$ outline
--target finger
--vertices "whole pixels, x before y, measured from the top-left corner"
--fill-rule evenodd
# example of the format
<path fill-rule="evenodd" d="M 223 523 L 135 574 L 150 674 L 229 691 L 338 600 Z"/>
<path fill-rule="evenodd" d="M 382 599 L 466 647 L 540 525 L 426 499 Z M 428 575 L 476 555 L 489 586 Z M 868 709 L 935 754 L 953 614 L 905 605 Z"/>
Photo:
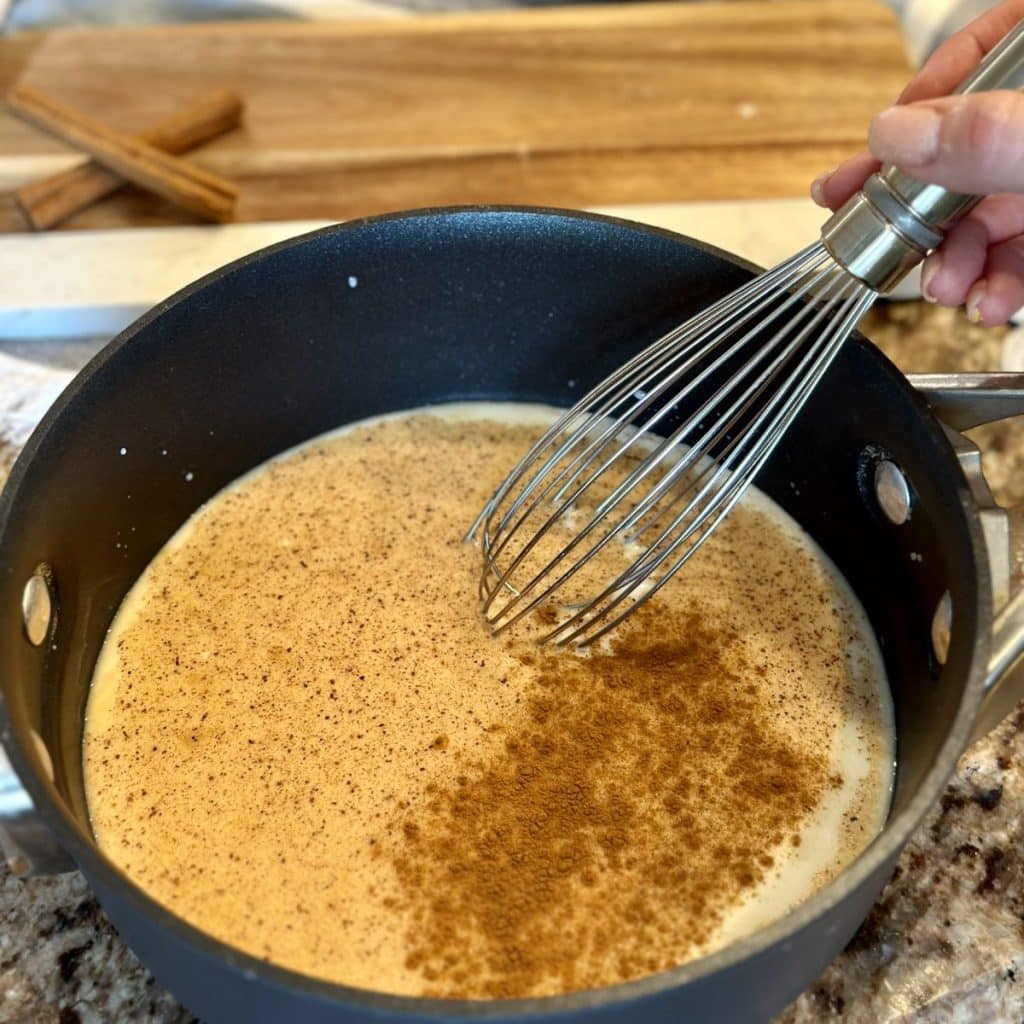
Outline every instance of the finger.
<path fill-rule="evenodd" d="M 862 186 L 867 177 L 878 169 L 880 165 L 877 159 L 868 151 L 856 155 L 833 170 L 819 177 L 811 186 L 811 197 L 821 206 L 835 210 Z"/>
<path fill-rule="evenodd" d="M 873 118 L 869 130 L 869 147 L 879 160 L 895 164 L 914 178 L 962 192 L 985 194 L 1004 192 L 1024 192 L 1024 94 L 1012 91 L 995 91 L 965 96 L 948 97 L 889 108 Z"/>
<path fill-rule="evenodd" d="M 925 299 L 947 306 L 958 306 L 966 302 L 968 294 L 974 285 L 984 274 L 990 249 L 1024 233 L 1024 196 L 1001 195 L 987 198 L 962 221 L 951 229 L 940 248 L 928 257 L 922 268 L 921 287 Z"/>
<path fill-rule="evenodd" d="M 973 287 L 967 298 L 967 316 L 974 322 L 992 326 L 1005 323 L 1014 313 L 1024 305 L 1024 238 L 1018 236 L 990 250 L 983 277 Z"/>
<path fill-rule="evenodd" d="M 940 248 L 926 259 L 921 272 L 921 292 L 926 300 L 950 307 L 956 307 L 964 304 L 971 289 L 984 274 L 989 249 L 987 236 L 983 226 L 976 221 L 965 219 L 950 233 Z"/>
<path fill-rule="evenodd" d="M 940 45 L 904 90 L 897 102 L 906 103 L 949 94 L 966 79 L 987 52 L 1024 17 L 1024 0 L 1014 0 L 998 6 L 980 17 Z"/>

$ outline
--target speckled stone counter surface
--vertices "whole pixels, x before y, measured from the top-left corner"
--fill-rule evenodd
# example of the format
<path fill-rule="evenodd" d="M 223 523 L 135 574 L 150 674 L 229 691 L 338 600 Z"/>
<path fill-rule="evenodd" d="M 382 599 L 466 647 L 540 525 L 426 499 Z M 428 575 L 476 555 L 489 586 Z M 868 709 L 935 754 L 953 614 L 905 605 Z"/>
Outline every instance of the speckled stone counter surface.
<path fill-rule="evenodd" d="M 967 751 L 951 784 L 908 847 L 882 897 L 846 951 L 799 1000 L 781 1015 L 776 1024 L 840 1021 L 856 1024 L 956 1022 L 1014 1024 L 1024 1021 L 1024 852 L 1020 843 L 1024 810 L 1024 705 L 989 736 Z M 175 1024 L 196 1019 L 160 988 L 119 939 L 78 873 L 50 879 L 17 880 L 0 868 L 0 1023 L 64 1024 L 148 1021 Z M 874 311 L 864 329 L 904 370 L 929 371 L 999 369 L 1004 332 L 971 327 L 960 314 L 911 302 Z M 986 451 L 986 470 L 1002 502 L 1024 501 L 1024 423 L 1010 423 L 976 431 L 976 438 Z M 0 378 L 0 478 L 14 453 L 3 432 L 26 397 L 6 395 Z M 66 365 L 70 357 L 63 350 L 5 348 L 8 353 Z"/>

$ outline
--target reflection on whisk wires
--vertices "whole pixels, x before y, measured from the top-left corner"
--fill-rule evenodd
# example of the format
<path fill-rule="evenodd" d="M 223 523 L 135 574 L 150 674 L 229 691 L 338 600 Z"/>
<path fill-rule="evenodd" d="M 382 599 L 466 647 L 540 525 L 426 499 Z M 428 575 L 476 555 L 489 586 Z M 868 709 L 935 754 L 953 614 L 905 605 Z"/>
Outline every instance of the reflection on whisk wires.
<path fill-rule="evenodd" d="M 594 642 L 655 593 L 693 556 L 753 480 L 877 293 L 842 269 L 819 242 L 726 297 L 652 344 L 595 388 L 545 432 L 492 497 L 470 534 L 479 532 L 485 560 L 480 589 L 486 619 L 497 633 L 539 611 L 552 627 L 540 639 L 560 644 Z"/>

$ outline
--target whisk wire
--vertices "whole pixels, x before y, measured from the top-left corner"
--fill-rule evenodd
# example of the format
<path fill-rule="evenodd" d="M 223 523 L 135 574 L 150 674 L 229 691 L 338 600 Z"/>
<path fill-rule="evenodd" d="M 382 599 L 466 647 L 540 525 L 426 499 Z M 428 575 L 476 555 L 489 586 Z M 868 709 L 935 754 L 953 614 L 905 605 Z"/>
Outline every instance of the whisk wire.
<path fill-rule="evenodd" d="M 735 293 L 729 294 L 644 349 L 580 399 L 575 406 L 560 417 L 544 433 L 515 467 L 482 511 L 466 537 L 471 538 L 544 451 L 559 437 L 569 433 L 566 428 L 573 419 L 606 414 L 608 409 L 614 407 L 616 396 L 629 396 L 636 386 L 627 379 L 632 373 L 650 369 L 650 364 L 669 358 L 678 348 L 699 335 L 702 329 L 718 317 L 746 304 L 750 298 L 770 290 L 788 275 L 792 270 L 817 252 L 820 261 L 822 248 L 815 243 L 772 270 L 761 275 L 748 284 L 746 297 Z M 605 398 L 605 409 L 589 410 L 590 405 Z M 508 513 L 501 526 L 507 525 Z M 538 474 L 536 480 L 542 479 L 543 474 Z"/>
<path fill-rule="evenodd" d="M 711 339 L 699 351 L 662 378 L 660 384 L 614 421 L 567 466 L 553 476 L 511 529 L 507 529 L 511 512 L 519 509 L 531 489 L 527 488 L 499 524 L 496 532 L 506 531 L 504 541 L 494 546 L 489 554 L 492 562 L 500 556 L 508 542 L 558 485 L 555 510 L 520 550 L 484 600 L 484 613 L 488 613 L 498 593 L 541 540 L 582 496 L 642 439 L 650 437 L 663 418 L 680 402 L 738 353 L 754 336 L 796 304 L 818 283 L 825 260 L 819 258 L 811 263 L 812 274 L 788 299 L 769 314 L 766 321 L 749 330 L 688 382 L 671 402 L 664 405 L 639 428 L 630 424 L 659 397 L 666 392 L 711 349 L 720 345 L 720 339 Z M 697 422 L 695 415 L 667 438 L 598 507 L 590 521 L 527 585 L 516 588 L 515 597 L 490 621 L 507 620 L 500 628 L 506 628 L 519 619 L 506 619 L 514 607 L 535 588 L 540 579 L 546 575 L 590 534 L 604 515 L 660 465 L 665 453 L 673 449 Z M 565 492 L 617 438 L 626 426 L 630 426 L 631 436 L 566 500 Z M 545 479 L 553 468 L 568 452 L 578 434 L 573 433 L 536 474 L 535 480 Z M 741 369 L 733 383 L 743 380 L 771 351 L 770 343 Z M 744 316 L 725 332 L 726 336 L 755 317 L 763 305 L 756 303 L 745 308 Z M 714 410 L 729 392 L 723 392 L 699 412 L 703 416 Z M 588 416 L 592 423 L 616 403 L 608 401 Z M 485 590 L 488 570 L 485 566 L 480 589 Z M 489 523 L 485 531 L 485 543 L 491 532 Z M 661 360 L 659 371 L 671 361 Z"/>
<path fill-rule="evenodd" d="M 717 526 L 733 509 L 760 469 L 770 457 L 774 448 L 797 413 L 801 404 L 813 388 L 813 384 L 801 392 L 793 404 L 791 413 L 780 421 L 770 436 L 765 448 L 751 467 L 742 485 L 734 490 L 717 508 L 715 514 L 703 532 L 670 569 L 652 585 L 630 607 L 608 622 L 607 615 L 615 609 L 610 605 L 597 616 L 591 617 L 584 627 L 562 637 L 557 642 L 561 645 L 573 642 L 604 619 L 602 627 L 589 635 L 586 642 L 593 643 L 613 629 L 639 606 L 654 596 L 697 551 L 712 534 Z M 848 319 L 847 332 L 855 328 L 856 323 L 873 301 L 873 295 Z M 544 638 L 545 642 L 553 638 L 563 630 L 553 631 Z M 824 373 L 828 366 L 823 366 L 820 373 L 814 376 L 815 384 Z M 844 339 L 839 337 L 836 350 Z"/>
<path fill-rule="evenodd" d="M 679 376 L 665 379 L 659 387 L 648 393 L 649 381 L 687 353 L 689 341 L 700 337 L 702 327 L 717 313 L 729 315 L 734 308 L 743 309 L 743 322 L 753 319 L 760 307 L 750 308 L 739 302 L 735 295 L 729 295 L 681 327 L 676 329 L 654 343 L 588 394 L 576 405 L 577 410 L 585 409 L 604 391 L 612 392 L 598 406 L 585 414 L 584 418 L 593 421 L 608 416 L 615 407 L 638 391 L 644 392 L 639 407 L 629 409 L 571 463 L 562 469 L 550 483 L 557 484 L 577 466 L 589 464 L 589 457 L 598 453 L 603 445 L 612 443 L 623 425 L 651 405 Z M 575 432 L 567 429 L 575 415 L 584 415 L 571 410 L 546 432 L 510 475 L 503 488 L 488 507 L 494 509 L 544 451 L 560 436 L 567 439 L 548 459 L 508 509 L 495 529 L 488 520 L 484 534 L 503 533 L 510 537 L 522 522 L 509 529 L 510 520 L 529 498 L 535 488 L 565 456 L 574 445 Z M 553 487 L 546 488 L 523 517 L 528 518 L 534 507 L 548 496 Z M 493 559 L 499 557 L 504 545 L 499 545 L 490 552 Z M 768 287 L 758 279 L 757 294 Z M 799 254 L 787 263 L 795 265 L 802 258 Z M 698 351 L 687 365 L 700 358 L 702 352 Z M 469 535 L 474 533 L 480 522 L 479 518 Z M 480 518 L 488 516 L 486 507 Z M 715 343 L 707 342 L 705 349 Z"/>
<path fill-rule="evenodd" d="M 824 374 L 842 343 L 874 299 L 873 293 L 850 298 L 834 332 L 820 350 L 810 352 L 801 362 L 796 374 L 806 370 L 807 376 L 787 401 L 766 430 L 762 441 L 748 453 L 741 464 L 733 468 L 717 466 L 714 478 L 725 477 L 725 483 L 717 493 L 693 500 L 649 547 L 641 558 L 570 618 L 542 638 L 543 642 L 554 640 L 560 646 L 578 640 L 630 597 L 666 561 L 699 530 L 697 537 L 676 562 L 624 611 L 587 637 L 588 644 L 598 640 L 617 625 L 638 606 L 651 598 L 694 555 L 741 498 L 767 460 L 815 386 Z M 657 548 L 689 515 L 701 500 L 709 502 L 698 517 L 661 552 Z M 595 613 L 594 608 L 610 595 L 614 596 L 607 606 Z M 569 627 L 582 620 L 580 627 L 568 632 Z M 763 414 L 751 429 L 758 427 Z"/>
<path fill-rule="evenodd" d="M 720 388 L 712 400 L 665 439 L 598 506 L 589 522 L 542 568 L 508 601 L 491 621 L 495 623 L 504 620 L 499 629 L 508 628 L 545 599 L 552 590 L 572 577 L 615 537 L 637 522 L 673 483 L 704 454 L 699 447 L 691 448 L 634 513 L 586 553 L 569 572 L 555 580 L 516 616 L 511 617 L 512 611 L 575 549 L 599 526 L 604 517 L 644 480 L 660 466 L 668 452 L 679 451 L 679 444 L 696 424 L 698 416 L 710 414 L 768 356 L 782 335 L 776 335 L 756 353 L 724 387 Z M 484 608 L 488 612 L 500 588 L 562 516 L 639 441 L 646 441 L 660 422 L 674 407 L 674 403 L 665 405 L 634 431 L 630 439 L 594 471 L 584 484 L 564 501 L 564 483 L 555 499 L 559 505 L 505 569 Z M 674 400 L 679 402 L 723 365 L 751 340 L 759 328 L 749 330 L 688 382 Z M 817 260 L 813 273 L 791 296 L 769 315 L 766 322 L 771 323 L 800 301 L 811 288 L 816 287 L 822 274 Z M 726 430 L 748 400 L 741 394 L 723 416 Z M 692 366 L 688 361 L 664 379 L 661 390 L 666 389 Z M 528 518 L 549 491 L 549 487 L 537 497 L 523 517 Z M 621 420 L 615 424 L 616 434 L 621 426 Z M 502 553 L 499 547 L 494 552 L 494 558 Z M 647 404 L 646 400 L 637 406 L 637 411 Z M 601 439 L 607 438 L 610 431 L 606 430 Z"/>
<path fill-rule="evenodd" d="M 740 422 L 743 416 L 779 375 L 797 351 L 809 332 L 823 319 L 823 314 L 818 314 L 806 328 L 797 334 L 779 351 L 774 351 L 785 339 L 781 331 L 773 335 L 738 372 L 724 383 L 714 397 L 713 402 L 721 394 L 728 394 L 753 369 L 775 355 L 750 386 L 751 390 L 740 395 L 723 415 L 704 444 L 691 446 L 680 464 L 688 468 L 700 459 L 706 458 L 722 437 L 728 438 L 730 430 Z M 843 278 L 833 274 L 831 282 L 822 290 L 821 300 L 828 303 L 827 314 L 845 293 Z M 687 490 L 680 491 L 660 512 L 627 540 L 633 541 L 663 518 L 666 512 L 700 483 L 698 477 Z M 720 460 L 743 435 L 738 435 L 716 458 Z M 832 289 L 840 290 L 840 297 L 829 295 Z M 694 423 L 695 417 L 691 417 L 689 423 Z M 702 472 L 702 476 L 709 470 L 710 466 Z"/>
<path fill-rule="evenodd" d="M 754 480 L 849 334 L 876 294 L 841 269 L 818 242 L 663 336 L 594 388 L 542 435 L 485 506 L 470 533 L 481 530 L 485 558 L 479 586 L 485 615 L 495 633 L 507 629 L 549 601 L 614 541 L 643 549 L 592 594 L 563 606 L 571 613 L 540 639 L 558 644 L 595 642 L 651 597 L 696 553 Z M 541 553 L 536 546 L 575 510 L 586 513 L 583 526 L 555 536 L 555 554 Z M 677 426 L 658 434 L 679 408 L 685 409 Z"/>

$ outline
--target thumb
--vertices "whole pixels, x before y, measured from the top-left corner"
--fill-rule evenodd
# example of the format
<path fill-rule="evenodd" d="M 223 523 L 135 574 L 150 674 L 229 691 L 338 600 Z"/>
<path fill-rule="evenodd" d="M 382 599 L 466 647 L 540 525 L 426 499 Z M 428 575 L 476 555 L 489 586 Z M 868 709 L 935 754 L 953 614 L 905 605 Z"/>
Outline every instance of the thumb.
<path fill-rule="evenodd" d="M 869 130 L 869 146 L 876 157 L 885 163 L 891 163 L 917 179 L 966 193 L 987 194 L 1006 192 L 1024 192 L 1024 94 L 1010 91 L 997 91 L 963 96 L 952 96 L 891 107 L 874 117 Z"/>

